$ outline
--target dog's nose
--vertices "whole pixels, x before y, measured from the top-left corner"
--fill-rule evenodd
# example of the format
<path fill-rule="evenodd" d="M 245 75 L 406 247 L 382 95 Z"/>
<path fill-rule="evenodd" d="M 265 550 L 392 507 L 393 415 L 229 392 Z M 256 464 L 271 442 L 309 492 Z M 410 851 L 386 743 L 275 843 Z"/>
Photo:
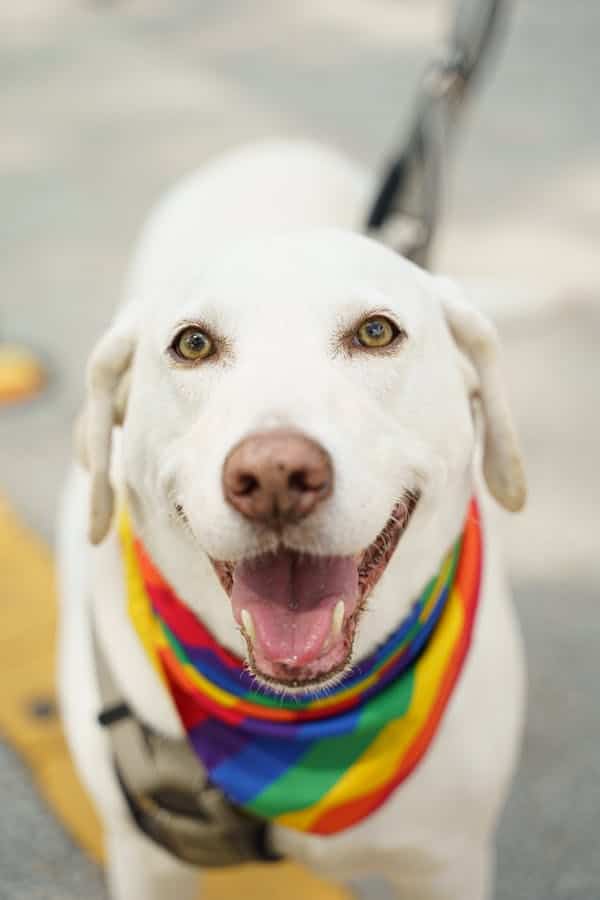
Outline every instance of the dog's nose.
<path fill-rule="evenodd" d="M 274 430 L 249 436 L 236 446 L 226 459 L 223 471 L 223 487 L 226 500 L 246 518 L 276 527 L 297 522 L 311 513 L 317 505 L 331 493 L 333 482 L 333 470 L 328 453 L 316 442 L 298 432 L 287 430 Z"/>

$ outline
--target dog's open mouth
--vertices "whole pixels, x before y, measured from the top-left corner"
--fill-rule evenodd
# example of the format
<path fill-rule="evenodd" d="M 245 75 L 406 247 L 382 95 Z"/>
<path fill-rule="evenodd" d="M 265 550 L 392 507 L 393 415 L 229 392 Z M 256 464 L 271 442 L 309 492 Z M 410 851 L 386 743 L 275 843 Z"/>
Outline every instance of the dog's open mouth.
<path fill-rule="evenodd" d="M 251 669 L 259 679 L 280 687 L 301 689 L 324 684 L 344 670 L 351 657 L 357 623 L 369 594 L 383 573 L 418 503 L 419 493 L 407 493 L 405 498 L 395 506 L 385 526 L 372 543 L 358 556 L 318 556 L 300 553 L 283 546 L 276 552 L 233 563 L 213 561 L 216 572 L 231 601 L 234 616 L 246 641 Z"/>

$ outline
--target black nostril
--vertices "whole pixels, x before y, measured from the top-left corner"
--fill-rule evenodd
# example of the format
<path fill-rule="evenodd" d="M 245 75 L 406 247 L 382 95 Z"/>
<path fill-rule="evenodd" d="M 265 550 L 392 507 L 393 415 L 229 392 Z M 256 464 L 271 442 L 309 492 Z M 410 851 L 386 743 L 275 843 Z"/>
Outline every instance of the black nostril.
<path fill-rule="evenodd" d="M 288 477 L 288 485 L 289 489 L 300 492 L 304 492 L 310 489 L 307 479 L 307 472 L 303 469 L 298 469 L 290 473 Z"/>
<path fill-rule="evenodd" d="M 291 472 L 288 478 L 288 488 L 294 491 L 302 493 L 311 492 L 320 492 L 325 488 L 326 484 L 320 482 L 316 484 L 311 483 L 310 472 L 306 469 L 299 469 Z"/>
<path fill-rule="evenodd" d="M 238 496 L 248 496 L 256 491 L 259 487 L 259 482 L 257 478 L 251 474 L 247 473 L 241 473 L 238 478 L 235 493 Z"/>

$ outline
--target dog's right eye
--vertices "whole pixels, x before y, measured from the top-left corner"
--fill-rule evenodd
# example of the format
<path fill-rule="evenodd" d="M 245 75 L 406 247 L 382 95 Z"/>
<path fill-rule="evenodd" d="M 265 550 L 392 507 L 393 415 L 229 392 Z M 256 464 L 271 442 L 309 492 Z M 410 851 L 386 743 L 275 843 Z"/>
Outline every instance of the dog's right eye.
<path fill-rule="evenodd" d="M 188 326 L 178 333 L 175 337 L 171 345 L 171 351 L 174 357 L 180 361 L 193 363 L 204 360 L 211 356 L 215 351 L 215 344 L 212 338 L 198 326 Z"/>

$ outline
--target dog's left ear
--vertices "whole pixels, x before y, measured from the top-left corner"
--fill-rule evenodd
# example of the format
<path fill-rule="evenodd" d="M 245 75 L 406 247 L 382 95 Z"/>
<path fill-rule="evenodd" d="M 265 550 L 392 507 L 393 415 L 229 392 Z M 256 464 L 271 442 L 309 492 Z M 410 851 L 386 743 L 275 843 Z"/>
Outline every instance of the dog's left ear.
<path fill-rule="evenodd" d="M 498 337 L 494 326 L 475 308 L 466 301 L 458 285 L 446 278 L 435 277 L 436 293 L 440 297 L 448 326 L 458 347 L 472 363 L 477 375 L 477 382 L 472 393 L 480 401 L 485 423 L 485 431 L 483 455 L 483 471 L 489 490 L 499 503 L 510 511 L 518 511 L 523 507 L 526 497 L 526 484 L 522 456 L 499 365 Z"/>
<path fill-rule="evenodd" d="M 130 369 L 135 347 L 134 332 L 131 326 L 117 321 L 101 338 L 92 352 L 88 365 L 86 398 L 84 408 L 76 424 L 75 442 L 77 454 L 81 462 L 90 471 L 91 483 L 89 537 L 93 544 L 100 543 L 108 532 L 112 517 L 114 502 L 113 491 L 110 481 L 110 466 L 113 426 L 122 424 L 124 418 L 130 377 Z"/>

